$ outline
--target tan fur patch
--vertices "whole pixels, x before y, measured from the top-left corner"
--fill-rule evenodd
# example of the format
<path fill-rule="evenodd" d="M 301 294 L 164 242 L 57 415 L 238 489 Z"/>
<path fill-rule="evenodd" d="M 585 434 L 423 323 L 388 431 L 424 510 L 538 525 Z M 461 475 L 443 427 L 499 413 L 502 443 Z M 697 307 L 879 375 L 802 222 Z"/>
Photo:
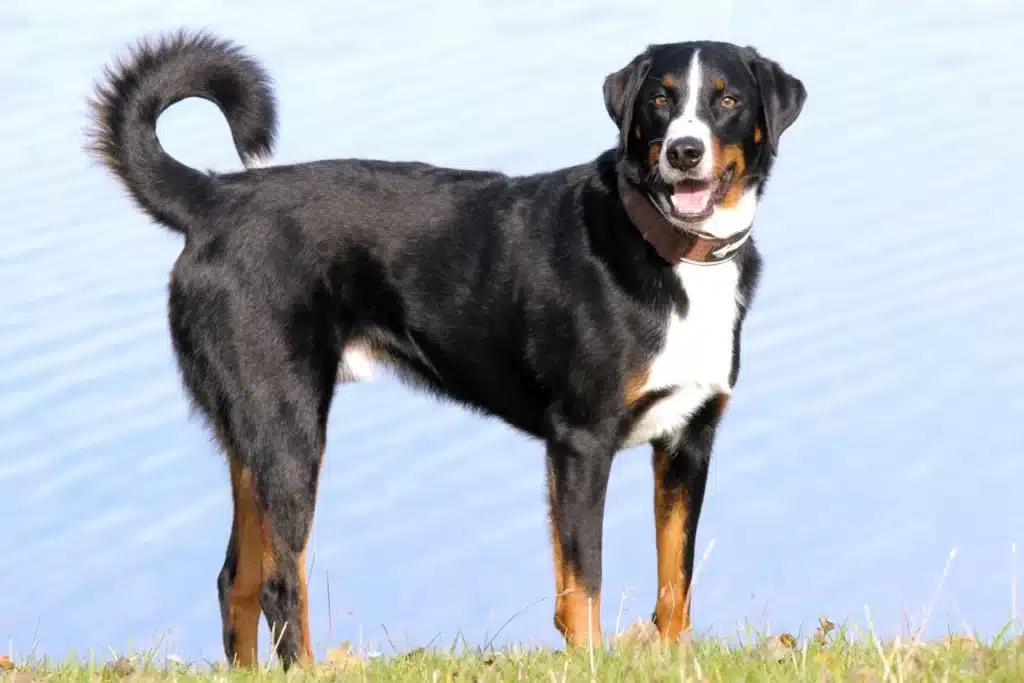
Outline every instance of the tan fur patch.
<path fill-rule="evenodd" d="M 716 90 L 722 90 L 724 89 L 726 84 L 724 79 L 722 78 L 718 78 L 715 82 L 715 86 Z"/>
<path fill-rule="evenodd" d="M 628 377 L 626 382 L 625 399 L 625 405 L 628 409 L 643 397 L 643 390 L 649 379 L 650 371 L 650 367 L 642 367 Z"/>
<path fill-rule="evenodd" d="M 655 611 L 655 619 L 662 641 L 675 642 L 681 633 L 690 627 L 690 597 L 687 590 L 688 578 L 684 576 L 683 565 L 685 546 L 688 541 L 686 528 L 689 511 L 681 491 L 665 489 L 663 482 L 670 465 L 670 455 L 656 450 L 653 457 L 654 481 L 654 510 L 656 537 L 658 588 Z"/>
<path fill-rule="evenodd" d="M 635 127 L 635 135 L 637 139 L 640 139 L 641 135 L 641 130 L 639 125 Z"/>
<path fill-rule="evenodd" d="M 718 393 L 715 399 L 716 401 L 716 406 L 718 413 L 719 418 L 723 415 L 728 405 L 730 399 L 730 395 L 725 393 Z"/>
<path fill-rule="evenodd" d="M 229 458 L 234 509 L 232 532 L 236 540 L 237 553 L 235 574 L 228 597 L 227 619 L 235 637 L 236 664 L 248 668 L 254 666 L 258 656 L 258 629 L 261 612 L 259 597 L 263 581 L 277 568 L 270 544 L 269 531 L 259 509 L 250 471 L 236 462 L 235 458 Z"/>
<path fill-rule="evenodd" d="M 720 204 L 723 208 L 732 208 L 738 204 L 746 188 L 746 168 L 742 146 L 738 144 L 732 144 L 722 145 L 717 139 L 713 141 L 713 150 L 715 165 L 714 175 L 719 176 L 731 165 L 735 165 L 732 180 Z"/>
<path fill-rule="evenodd" d="M 662 82 L 666 87 L 673 88 L 675 87 L 675 83 L 674 78 L 670 75 L 666 75 L 662 80 Z"/>
<path fill-rule="evenodd" d="M 547 473 L 549 492 L 549 516 L 556 589 L 554 624 L 569 645 L 587 645 L 592 635 L 596 646 L 601 643 L 600 616 L 600 595 L 588 596 L 572 565 L 564 557 L 561 546 L 559 520 L 556 515 L 556 491 L 554 474 L 551 469 L 549 461 Z"/>
<path fill-rule="evenodd" d="M 302 637 L 303 651 L 300 656 L 300 660 L 309 663 L 314 662 L 314 654 L 312 648 L 311 631 L 309 617 L 309 604 L 308 583 L 306 571 L 306 550 L 304 549 L 297 557 L 299 580 L 299 612 L 301 616 L 300 632 Z"/>
<path fill-rule="evenodd" d="M 649 147 L 648 154 L 648 163 L 650 168 L 655 168 L 658 166 L 661 149 L 661 143 L 654 143 Z"/>
<path fill-rule="evenodd" d="M 248 668 L 255 666 L 258 660 L 258 628 L 261 615 L 260 592 L 264 582 L 278 572 L 278 562 L 274 552 L 270 527 L 259 506 L 251 471 L 240 464 L 237 459 L 229 454 L 229 463 L 234 511 L 231 531 L 235 538 L 237 555 L 235 574 L 228 597 L 228 626 L 234 634 L 236 660 L 233 664 Z M 309 601 L 306 571 L 306 549 L 297 555 L 301 647 L 298 660 L 310 663 L 314 658 L 308 612 Z"/>
<path fill-rule="evenodd" d="M 762 140 L 762 133 L 760 127 L 755 127 L 754 132 L 754 142 L 759 144 Z"/>
<path fill-rule="evenodd" d="M 556 598 L 555 625 L 570 646 L 587 646 L 591 641 L 599 648 L 602 641 L 600 622 L 600 595 L 589 596 L 571 571 L 566 576 L 565 587 Z"/>

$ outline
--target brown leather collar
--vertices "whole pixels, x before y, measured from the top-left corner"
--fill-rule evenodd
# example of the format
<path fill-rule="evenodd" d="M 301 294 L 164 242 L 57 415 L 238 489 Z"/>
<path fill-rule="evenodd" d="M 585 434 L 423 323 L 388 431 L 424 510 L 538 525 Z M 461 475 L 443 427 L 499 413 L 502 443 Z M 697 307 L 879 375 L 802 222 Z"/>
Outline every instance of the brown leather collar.
<path fill-rule="evenodd" d="M 708 265 L 729 261 L 738 254 L 742 245 L 751 235 L 752 226 L 728 238 L 715 238 L 702 233 L 678 228 L 668 221 L 647 196 L 633 187 L 619 173 L 618 184 L 620 196 L 627 215 L 646 241 L 651 244 L 661 257 L 672 266 L 682 262 L 700 265 Z"/>

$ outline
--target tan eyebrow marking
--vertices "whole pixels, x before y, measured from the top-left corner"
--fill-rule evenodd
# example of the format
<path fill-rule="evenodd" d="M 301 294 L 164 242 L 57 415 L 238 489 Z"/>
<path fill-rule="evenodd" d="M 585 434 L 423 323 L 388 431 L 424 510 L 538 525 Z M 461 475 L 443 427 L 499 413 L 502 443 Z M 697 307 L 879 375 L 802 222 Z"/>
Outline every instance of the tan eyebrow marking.
<path fill-rule="evenodd" d="M 724 79 L 722 78 L 718 78 L 715 82 L 715 88 L 718 90 L 722 90 L 724 89 L 726 84 Z"/>
<path fill-rule="evenodd" d="M 667 75 L 662 79 L 662 83 L 667 87 L 671 88 L 675 87 L 675 81 L 671 75 Z"/>

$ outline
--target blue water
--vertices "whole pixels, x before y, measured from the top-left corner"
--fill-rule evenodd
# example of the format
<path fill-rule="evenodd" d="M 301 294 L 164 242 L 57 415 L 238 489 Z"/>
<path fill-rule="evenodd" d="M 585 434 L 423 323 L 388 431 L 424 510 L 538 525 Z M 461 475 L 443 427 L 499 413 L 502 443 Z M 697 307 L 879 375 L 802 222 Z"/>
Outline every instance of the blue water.
<path fill-rule="evenodd" d="M 185 404 L 167 336 L 165 286 L 181 239 L 152 225 L 82 152 L 85 96 L 106 62 L 136 36 L 182 25 L 205 27 L 243 43 L 272 70 L 281 103 L 279 163 L 335 156 L 369 156 L 526 173 L 589 160 L 616 141 L 601 98 L 602 79 L 651 42 L 715 37 L 755 45 L 805 81 L 810 96 L 801 118 L 788 133 L 756 227 L 767 268 L 744 338 L 743 374 L 718 441 L 697 549 L 702 561 L 694 599 L 694 626 L 704 633 L 731 634 L 744 622 L 792 631 L 813 628 L 819 614 L 866 623 L 865 604 L 879 633 L 893 634 L 931 609 L 928 632 L 970 628 L 991 637 L 1012 617 L 1013 543 L 1024 543 L 1021 485 L 1024 480 L 1024 288 L 1018 159 L 1024 158 L 1024 141 L 1011 117 L 1024 110 L 1024 6 L 1009 0 L 971 5 L 852 3 L 840 11 L 814 3 L 699 3 L 559 1 L 326 3 L 132 0 L 77 4 L 46 0 L 6 0 L 0 10 L 0 564 L 0 649 L 55 655 L 152 646 L 189 658 L 222 656 L 215 586 L 230 522 L 226 467 Z M 342 391 L 336 400 L 311 552 L 312 625 L 317 652 L 343 639 L 388 650 L 383 625 L 398 649 L 463 637 L 481 645 L 518 611 L 496 640 L 554 644 L 542 448 L 499 424 L 432 401 L 387 378 Z M 604 623 L 609 630 L 651 613 L 655 579 L 649 457 L 641 448 L 621 453 L 613 473 L 606 523 Z M 192 166 L 238 169 L 225 124 L 211 104 L 185 101 L 163 116 L 159 132 L 168 151 Z"/>

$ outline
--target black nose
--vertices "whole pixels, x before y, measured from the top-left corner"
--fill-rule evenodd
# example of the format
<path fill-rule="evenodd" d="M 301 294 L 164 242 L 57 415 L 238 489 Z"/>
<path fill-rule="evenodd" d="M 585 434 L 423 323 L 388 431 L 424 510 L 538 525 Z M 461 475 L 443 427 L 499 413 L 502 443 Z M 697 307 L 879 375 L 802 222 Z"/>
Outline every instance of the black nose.
<path fill-rule="evenodd" d="M 704 154 L 705 150 L 704 144 L 697 137 L 686 137 L 675 140 L 671 143 L 666 150 L 667 159 L 670 165 L 675 168 L 681 170 L 689 170 L 697 166 L 700 162 Z"/>

